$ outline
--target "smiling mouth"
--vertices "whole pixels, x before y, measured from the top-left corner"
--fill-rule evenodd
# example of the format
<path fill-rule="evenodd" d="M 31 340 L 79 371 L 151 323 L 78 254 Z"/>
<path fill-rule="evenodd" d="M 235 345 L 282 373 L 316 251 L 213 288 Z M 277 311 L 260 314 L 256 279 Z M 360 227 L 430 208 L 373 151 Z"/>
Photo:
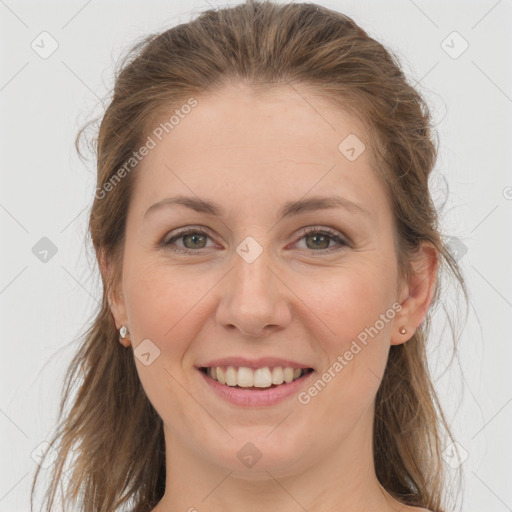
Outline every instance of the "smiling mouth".
<path fill-rule="evenodd" d="M 275 367 L 266 367 L 254 369 L 246 367 L 237 367 L 233 366 L 221 367 L 204 367 L 198 368 L 211 379 L 229 387 L 250 390 L 258 390 L 274 388 L 297 380 L 312 372 L 313 368 L 299 368 L 283 367 L 279 366 Z"/>

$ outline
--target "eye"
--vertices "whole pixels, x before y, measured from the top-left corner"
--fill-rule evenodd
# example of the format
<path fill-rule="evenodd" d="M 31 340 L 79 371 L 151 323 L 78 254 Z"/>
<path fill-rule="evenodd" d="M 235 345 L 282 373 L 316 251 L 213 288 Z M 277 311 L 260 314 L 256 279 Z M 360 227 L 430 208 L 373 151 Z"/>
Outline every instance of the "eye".
<path fill-rule="evenodd" d="M 345 240 L 335 231 L 329 228 L 309 227 L 303 230 L 300 240 L 304 239 L 306 242 L 306 248 L 315 250 L 313 252 L 320 252 L 324 251 L 331 252 L 334 250 L 338 250 L 349 245 L 349 243 Z M 338 247 L 329 247 L 329 243 L 333 242 L 337 243 Z"/>
<path fill-rule="evenodd" d="M 210 238 L 207 232 L 196 228 L 188 228 L 183 230 L 171 238 L 162 242 L 163 246 L 170 246 L 174 245 L 174 247 L 169 247 L 172 251 L 188 253 L 197 252 L 196 250 L 206 248 L 206 240 Z M 182 238 L 184 246 L 176 246 L 174 242 Z"/>
<path fill-rule="evenodd" d="M 300 240 L 306 240 L 306 249 L 310 249 L 314 252 L 332 252 L 351 245 L 339 235 L 339 233 L 329 228 L 309 227 L 302 230 Z M 193 227 L 189 227 L 179 232 L 172 237 L 162 242 L 163 247 L 168 247 L 175 252 L 188 253 L 196 253 L 201 249 L 207 248 L 207 241 L 210 237 L 206 231 Z M 177 240 L 182 240 L 183 246 L 175 245 Z M 335 242 L 338 246 L 330 247 L 331 242 Z"/>

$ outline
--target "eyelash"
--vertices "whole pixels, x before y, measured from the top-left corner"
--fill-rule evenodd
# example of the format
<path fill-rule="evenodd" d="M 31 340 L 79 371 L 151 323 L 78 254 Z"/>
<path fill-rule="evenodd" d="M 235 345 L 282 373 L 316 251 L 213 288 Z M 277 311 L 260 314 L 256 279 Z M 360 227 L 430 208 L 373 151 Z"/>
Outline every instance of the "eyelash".
<path fill-rule="evenodd" d="M 304 228 L 301 232 L 300 240 L 312 234 L 326 235 L 334 241 L 338 243 L 339 247 L 330 248 L 319 250 L 310 250 L 311 252 L 324 254 L 340 250 L 344 247 L 348 247 L 351 245 L 347 241 L 339 236 L 337 232 L 329 228 L 320 228 L 312 226 L 312 227 Z M 193 228 L 187 228 L 177 234 L 168 240 L 162 242 L 162 245 L 177 253 L 192 254 L 201 251 L 201 249 L 194 250 L 180 247 L 171 247 L 173 242 L 190 234 L 196 234 L 205 235 L 210 238 L 209 234 L 204 230 L 191 227 Z"/>

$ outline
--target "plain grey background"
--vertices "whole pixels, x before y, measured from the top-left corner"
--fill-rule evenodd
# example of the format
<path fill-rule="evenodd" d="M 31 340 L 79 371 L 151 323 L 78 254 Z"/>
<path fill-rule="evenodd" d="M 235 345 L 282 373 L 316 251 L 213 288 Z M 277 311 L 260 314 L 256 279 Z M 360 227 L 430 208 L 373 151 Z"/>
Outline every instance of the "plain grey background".
<path fill-rule="evenodd" d="M 130 2 L 101 1 L 31 2 L 0 0 L 0 145 L 0 209 L 1 251 L 0 300 L 1 317 L 0 458 L 0 512 L 28 512 L 29 492 L 37 461 L 37 450 L 53 431 L 65 368 L 76 348 L 76 339 L 91 319 L 102 292 L 90 248 L 85 243 L 87 217 L 95 189 L 94 161 L 82 162 L 73 150 L 77 128 L 102 112 L 102 101 L 112 86 L 112 72 L 121 52 L 143 35 L 185 22 L 205 8 L 231 5 L 219 0 Z M 435 200 L 442 207 L 442 227 L 463 268 L 471 296 L 468 319 L 460 335 L 458 360 L 448 367 L 450 336 L 445 328 L 446 312 L 453 314 L 456 294 L 447 292 L 435 314 L 435 334 L 429 347 L 436 385 L 463 456 L 464 484 L 462 511 L 504 512 L 512 509 L 512 443 L 509 438 L 512 421 L 512 343 L 510 335 L 512 312 L 512 138 L 512 0 L 451 2 L 419 0 L 373 1 L 329 1 L 315 2 L 347 14 L 400 58 L 404 71 L 423 93 L 432 109 L 439 135 L 440 153 L 432 183 Z M 457 466 L 448 445 L 445 454 L 448 465 Z"/>

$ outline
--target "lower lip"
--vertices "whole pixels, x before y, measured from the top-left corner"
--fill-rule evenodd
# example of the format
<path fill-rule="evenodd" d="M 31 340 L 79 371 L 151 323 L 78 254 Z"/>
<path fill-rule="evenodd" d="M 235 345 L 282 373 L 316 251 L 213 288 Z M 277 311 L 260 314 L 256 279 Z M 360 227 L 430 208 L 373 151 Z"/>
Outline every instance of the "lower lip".
<path fill-rule="evenodd" d="M 224 399 L 236 405 L 253 407 L 256 406 L 270 406 L 278 403 L 298 393 L 299 389 L 304 386 L 314 373 L 314 371 L 309 372 L 298 379 L 288 383 L 284 383 L 273 388 L 269 388 L 260 390 L 253 390 L 228 386 L 217 381 L 209 377 L 202 371 L 198 370 L 205 381 L 215 393 Z"/>

